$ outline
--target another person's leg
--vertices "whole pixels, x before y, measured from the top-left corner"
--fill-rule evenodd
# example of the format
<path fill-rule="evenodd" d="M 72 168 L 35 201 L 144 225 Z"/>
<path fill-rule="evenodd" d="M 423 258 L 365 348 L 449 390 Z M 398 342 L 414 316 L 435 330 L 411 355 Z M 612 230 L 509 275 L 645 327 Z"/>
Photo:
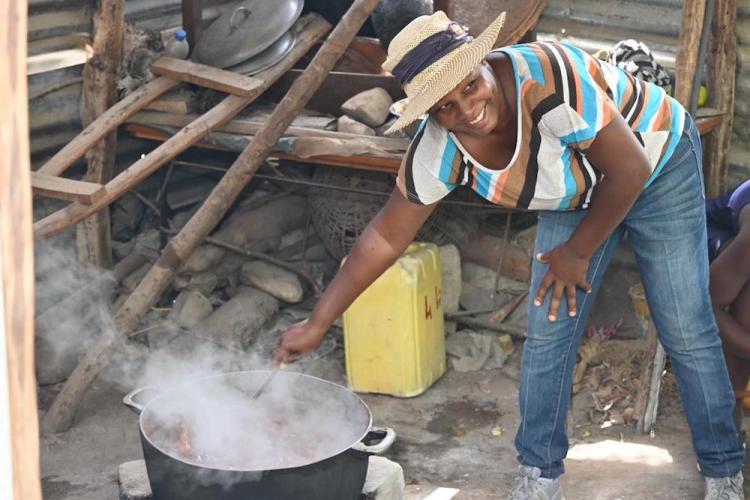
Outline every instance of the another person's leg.
<path fill-rule="evenodd" d="M 732 417 L 735 403 L 709 296 L 705 212 L 701 199 L 703 194 L 700 141 L 695 126 L 690 119 L 686 124 L 689 129 L 661 174 L 642 194 L 626 218 L 625 224 L 640 267 L 650 311 L 661 341 L 671 360 L 702 474 L 711 478 L 723 478 L 736 475 L 745 458 Z"/>
<path fill-rule="evenodd" d="M 568 440 L 565 427 L 577 351 L 586 320 L 610 259 L 622 236 L 623 229 L 619 227 L 590 260 L 588 278 L 594 290 L 590 295 L 578 289 L 577 297 L 578 315 L 572 318 L 568 316 L 567 301 L 563 298 L 557 321 L 548 320 L 551 292 L 542 305 L 536 307 L 530 299 L 526 338 L 524 344 L 521 369 L 520 404 L 521 422 L 515 439 L 519 464 L 539 469 L 542 478 L 555 478 L 564 472 L 563 460 L 568 450 Z M 541 212 L 539 218 L 534 254 L 549 251 L 568 240 L 587 212 Z M 530 298 L 535 295 L 548 269 L 548 265 L 533 259 Z"/>

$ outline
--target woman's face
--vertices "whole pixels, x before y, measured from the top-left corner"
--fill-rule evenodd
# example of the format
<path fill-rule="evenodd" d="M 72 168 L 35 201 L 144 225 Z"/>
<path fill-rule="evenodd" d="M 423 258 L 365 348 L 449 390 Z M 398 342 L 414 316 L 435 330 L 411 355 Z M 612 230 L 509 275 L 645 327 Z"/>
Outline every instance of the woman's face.
<path fill-rule="evenodd" d="M 498 83 L 493 71 L 485 62 L 478 66 L 461 82 L 430 109 L 429 114 L 442 126 L 452 132 L 477 136 L 486 136 L 495 128 L 498 122 L 500 100 L 498 96 Z"/>

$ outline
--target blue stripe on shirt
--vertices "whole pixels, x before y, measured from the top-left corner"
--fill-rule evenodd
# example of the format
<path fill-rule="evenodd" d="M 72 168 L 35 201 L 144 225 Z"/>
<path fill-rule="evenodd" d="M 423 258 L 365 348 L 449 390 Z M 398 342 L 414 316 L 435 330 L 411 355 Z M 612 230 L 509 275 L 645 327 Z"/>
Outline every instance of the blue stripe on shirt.
<path fill-rule="evenodd" d="M 671 157 L 675 149 L 681 138 L 683 127 L 684 129 L 685 112 L 681 105 L 672 97 L 666 96 L 664 97 L 669 100 L 671 108 L 671 122 L 670 129 L 671 135 L 669 144 L 667 149 L 661 158 L 657 166 L 648 180 L 644 188 L 649 186 L 658 175 L 666 163 Z"/>
<path fill-rule="evenodd" d="M 453 185 L 450 181 L 451 174 L 453 169 L 453 164 L 457 150 L 457 147 L 453 139 L 448 134 L 445 148 L 443 151 L 438 178 L 444 183 L 449 186 Z"/>
<path fill-rule="evenodd" d="M 563 166 L 565 189 L 565 197 L 560 202 L 558 209 L 564 210 L 569 208 L 573 199 L 577 193 L 577 184 L 571 168 L 571 162 L 572 150 L 566 147 L 561 157 L 561 161 Z"/>

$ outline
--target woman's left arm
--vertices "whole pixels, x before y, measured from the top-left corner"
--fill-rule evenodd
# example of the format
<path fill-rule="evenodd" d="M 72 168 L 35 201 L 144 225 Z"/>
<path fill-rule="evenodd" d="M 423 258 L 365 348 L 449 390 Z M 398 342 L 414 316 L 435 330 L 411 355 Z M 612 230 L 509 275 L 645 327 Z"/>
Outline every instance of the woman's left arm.
<path fill-rule="evenodd" d="M 600 130 L 586 153 L 587 158 L 603 175 L 603 179 L 597 184 L 588 213 L 568 241 L 552 250 L 536 257 L 540 261 L 549 263 L 549 270 L 535 296 L 535 305 L 540 306 L 549 290 L 553 291 L 548 318 L 555 321 L 563 294 L 567 297 L 569 315 L 576 316 L 576 286 L 590 292 L 591 286 L 586 279 L 590 258 L 622 221 L 641 192 L 651 173 L 650 163 L 643 148 L 621 115 L 617 113 L 609 124 Z"/>

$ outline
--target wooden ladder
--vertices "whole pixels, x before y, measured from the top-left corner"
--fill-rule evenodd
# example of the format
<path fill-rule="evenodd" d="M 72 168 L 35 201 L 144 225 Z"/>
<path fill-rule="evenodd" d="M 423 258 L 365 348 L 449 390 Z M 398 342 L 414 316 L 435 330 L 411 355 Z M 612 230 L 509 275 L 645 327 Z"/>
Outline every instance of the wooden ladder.
<path fill-rule="evenodd" d="M 163 57 L 154 62 L 151 69 L 157 77 L 113 106 L 95 120 L 32 175 L 32 189 L 35 196 L 43 196 L 72 202 L 65 207 L 34 223 L 33 230 L 35 239 L 47 237 L 61 232 L 111 204 L 178 155 L 197 143 L 213 130 L 229 121 L 256 99 L 288 71 L 309 51 L 320 38 L 324 22 L 315 16 L 305 16 L 299 20 L 295 28 L 298 32 L 296 45 L 282 62 L 254 77 L 250 77 L 193 62 Z M 98 142 L 156 98 L 184 83 L 189 83 L 230 94 L 209 111 L 197 117 L 152 151 L 138 160 L 104 185 L 59 177 Z"/>

